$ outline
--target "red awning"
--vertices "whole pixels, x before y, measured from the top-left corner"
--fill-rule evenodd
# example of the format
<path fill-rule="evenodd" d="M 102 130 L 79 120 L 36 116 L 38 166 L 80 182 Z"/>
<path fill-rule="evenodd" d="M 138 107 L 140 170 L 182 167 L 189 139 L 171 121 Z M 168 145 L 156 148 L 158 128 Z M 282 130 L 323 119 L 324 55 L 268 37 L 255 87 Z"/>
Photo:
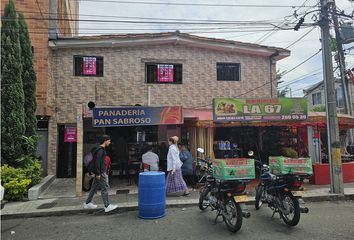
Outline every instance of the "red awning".
<path fill-rule="evenodd" d="M 183 110 L 183 114 L 184 118 L 189 118 L 196 119 L 200 121 L 204 121 L 213 120 L 212 109 L 196 109 L 184 108 Z"/>

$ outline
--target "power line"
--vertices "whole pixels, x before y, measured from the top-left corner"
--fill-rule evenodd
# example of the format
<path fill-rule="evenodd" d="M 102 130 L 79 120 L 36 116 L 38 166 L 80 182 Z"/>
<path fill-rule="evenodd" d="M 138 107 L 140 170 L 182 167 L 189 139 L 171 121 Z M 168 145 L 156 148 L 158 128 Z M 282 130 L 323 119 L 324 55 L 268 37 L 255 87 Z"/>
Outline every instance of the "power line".
<path fill-rule="evenodd" d="M 44 19 L 36 17 L 25 17 L 25 19 L 30 20 L 50 20 L 65 21 L 80 22 L 84 22 L 105 23 L 123 23 L 144 24 L 169 24 L 173 25 L 177 24 L 196 25 L 228 25 L 243 24 L 241 25 L 250 24 L 256 24 L 254 23 L 245 21 L 225 22 L 195 22 L 177 21 L 171 22 L 173 21 L 142 21 L 120 20 L 113 20 L 91 19 L 77 19 L 55 18 L 44 18 Z M 280 29 L 285 29 L 287 28 L 282 28 L 272 23 L 267 24 L 276 27 Z M 15 20 L 12 18 L 2 18 L 5 20 Z"/>
<path fill-rule="evenodd" d="M 199 30 L 197 29 L 195 30 L 184 31 L 184 33 L 191 34 L 207 34 L 214 33 L 212 34 L 232 33 L 237 33 L 237 32 L 241 33 L 245 33 L 249 32 L 253 34 L 257 32 L 263 32 L 272 31 L 270 30 L 263 29 L 255 30 L 228 30 L 212 31 L 202 31 L 208 29 L 201 29 Z M 79 34 L 103 35 L 109 35 L 110 32 L 99 32 L 100 29 L 92 29 L 92 31 L 82 32 Z M 29 33 L 34 34 L 43 34 L 45 35 L 49 33 L 44 28 L 41 32 L 41 30 L 36 31 L 34 30 L 29 30 Z M 160 33 L 162 29 L 152 29 L 153 32 L 150 33 Z M 132 31 L 139 31 L 134 29 L 129 29 L 129 34 L 134 34 Z M 291 29 L 284 29 L 281 31 L 291 31 Z M 140 34 L 142 34 L 139 32 L 135 34 Z M 173 30 L 179 30 L 177 29 L 170 29 Z M 147 30 L 152 30 L 150 29 L 144 29 Z M 127 34 L 125 33 L 119 33 L 122 34 Z M 168 30 L 165 31 L 168 32 Z"/>
<path fill-rule="evenodd" d="M 273 82 L 272 80 L 270 81 L 269 81 L 255 88 L 253 88 L 245 92 L 235 96 L 232 98 L 237 98 L 247 94 L 263 87 L 266 85 L 267 85 Z M 209 104 L 205 105 L 192 107 L 195 108 L 200 108 L 210 106 L 213 104 Z"/>
<path fill-rule="evenodd" d="M 301 40 L 310 33 L 317 27 L 315 26 L 312 28 L 298 39 L 285 48 L 286 49 L 287 49 L 294 45 Z"/>
<path fill-rule="evenodd" d="M 303 79 L 302 78 L 312 75 L 311 74 L 319 72 L 321 69 L 322 71 L 322 67 L 319 68 L 310 72 L 306 74 L 305 75 L 301 74 L 302 75 L 292 80 L 287 81 L 285 82 L 281 82 L 284 83 L 290 83 L 299 79 L 299 78 Z"/>
<path fill-rule="evenodd" d="M 321 52 L 321 49 L 318 50 L 318 51 L 306 59 L 302 62 L 297 65 L 283 74 L 283 76 L 291 72 L 300 66 L 308 61 L 314 57 L 319 53 Z"/>
<path fill-rule="evenodd" d="M 100 1 L 94 0 L 73 0 L 71 1 L 78 2 L 76 1 L 87 2 L 111 3 L 118 4 L 132 4 L 153 5 L 165 5 L 170 6 L 168 5 L 175 6 L 190 6 L 211 7 L 239 7 L 260 8 L 299 8 L 316 7 L 314 6 L 305 6 L 299 5 L 301 6 L 293 5 L 262 5 L 252 4 L 254 5 L 248 4 L 221 4 L 199 3 L 188 3 L 166 2 L 157 2 L 135 1 L 123 1 L 101 0 Z"/>
<path fill-rule="evenodd" d="M 36 0 L 37 5 L 41 15 L 44 20 L 44 17 L 39 4 L 38 1 L 39 0 Z"/>
<path fill-rule="evenodd" d="M 186 27 L 180 28 L 175 28 L 177 27 L 169 28 L 153 28 L 149 27 L 143 28 L 102 28 L 95 27 L 91 28 L 80 28 L 80 30 L 98 30 L 102 31 L 107 30 L 156 30 L 162 31 L 181 30 L 234 30 L 238 31 L 238 30 L 250 32 L 250 31 L 265 30 L 265 31 L 272 30 L 272 28 L 259 26 L 233 26 L 235 27 L 229 26 L 222 27 L 212 26 L 201 26 L 199 27 L 190 27 L 184 28 Z M 47 27 L 32 27 L 31 30 L 46 30 L 49 28 Z M 61 30 L 69 30 L 72 28 L 68 27 L 59 27 L 56 29 Z M 283 29 L 286 30 L 291 30 L 291 28 L 287 29 Z M 7 29 L 9 30 L 13 29 L 12 27 L 11 29 Z M 19 28 L 15 29 L 18 30 Z"/>
<path fill-rule="evenodd" d="M 230 23 L 240 23 L 245 24 L 243 23 L 256 24 L 276 24 L 276 19 L 278 18 L 272 19 L 259 20 L 251 21 L 246 21 L 230 20 L 204 19 L 193 19 L 169 18 L 165 18 L 145 17 L 125 16 L 102 15 L 88 14 L 80 14 L 68 13 L 65 13 L 60 15 L 75 17 L 73 16 L 88 17 L 97 17 L 104 18 L 125 19 L 137 19 L 152 20 L 156 20 L 177 21 L 187 21 L 194 22 L 192 21 L 214 22 L 218 22 L 223 23 L 221 22 Z M 24 13 L 36 14 L 39 12 L 23 11 L 21 12 Z M 52 13 L 43 12 L 43 14 L 50 16 L 49 15 Z M 4 12 L 3 10 L 0 12 Z"/>
<path fill-rule="evenodd" d="M 281 88 L 294 84 L 293 83 L 299 82 L 306 79 L 307 78 L 313 76 L 315 76 L 322 73 L 323 69 L 321 68 L 320 68 L 316 70 L 311 72 L 311 73 L 304 75 L 303 77 L 286 82 L 288 84 L 278 87 Z M 337 67 L 333 69 L 333 73 L 339 68 Z"/>
<path fill-rule="evenodd" d="M 255 41 L 257 42 L 254 42 L 259 44 L 263 42 L 278 31 L 274 27 L 274 31 L 271 32 L 264 35 L 257 40 Z M 286 19 L 286 17 L 285 17 L 281 24 L 278 26 L 284 26 L 287 21 L 289 25 L 290 20 Z M 298 7 L 294 12 L 294 13 L 292 16 L 293 19 L 294 17 L 295 16 L 293 15 L 297 13 L 295 12 L 301 8 L 302 7 Z M 305 0 L 301 6 L 304 6 L 308 0 Z M 306 15 L 308 13 L 306 12 L 304 13 L 302 13 Z M 318 4 L 317 2 L 316 6 Z"/>
<path fill-rule="evenodd" d="M 293 84 L 304 80 L 309 77 L 315 76 L 322 73 L 322 71 L 321 69 L 318 73 L 318 71 L 315 73 L 299 78 L 296 79 L 291 81 L 287 82 L 288 83 L 282 86 L 279 86 L 279 88 L 283 88 L 289 86 Z"/>

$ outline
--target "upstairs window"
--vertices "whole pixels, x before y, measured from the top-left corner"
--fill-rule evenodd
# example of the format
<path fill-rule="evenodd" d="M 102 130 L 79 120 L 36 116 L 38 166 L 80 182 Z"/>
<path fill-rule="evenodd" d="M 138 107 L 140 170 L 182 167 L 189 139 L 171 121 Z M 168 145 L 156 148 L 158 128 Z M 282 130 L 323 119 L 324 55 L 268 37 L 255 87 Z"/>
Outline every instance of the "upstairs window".
<path fill-rule="evenodd" d="M 322 92 L 320 92 L 312 94 L 312 105 L 317 105 L 322 104 L 321 93 Z"/>
<path fill-rule="evenodd" d="M 146 83 L 163 84 L 182 84 L 182 64 L 160 63 L 146 63 Z"/>
<path fill-rule="evenodd" d="M 220 81 L 240 81 L 240 64 L 238 63 L 218 63 L 216 64 L 217 70 L 217 80 Z"/>
<path fill-rule="evenodd" d="M 91 76 L 102 77 L 103 75 L 103 57 L 101 56 L 74 56 L 74 76 Z"/>

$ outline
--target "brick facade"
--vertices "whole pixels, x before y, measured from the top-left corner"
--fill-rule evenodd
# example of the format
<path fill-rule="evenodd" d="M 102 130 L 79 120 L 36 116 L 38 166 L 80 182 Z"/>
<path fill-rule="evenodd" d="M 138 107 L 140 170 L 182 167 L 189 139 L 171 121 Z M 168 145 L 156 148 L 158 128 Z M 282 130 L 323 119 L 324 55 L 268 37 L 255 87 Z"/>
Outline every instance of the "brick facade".
<path fill-rule="evenodd" d="M 49 56 L 50 52 L 48 45 L 49 13 L 50 3 L 51 0 L 14 0 L 17 13 L 21 11 L 24 15 L 28 26 L 32 47 L 33 45 L 34 67 L 37 78 L 36 92 L 37 106 L 36 115 L 51 115 L 53 111 L 47 104 L 47 98 L 49 67 Z M 58 5 L 62 7 L 57 11 L 65 12 L 67 17 L 68 14 L 78 14 L 78 3 L 64 0 L 58 0 Z M 78 29 L 73 29 L 74 25 L 73 24 L 69 25 L 68 21 L 58 21 L 58 25 L 65 27 L 65 31 L 59 32 L 60 35 L 71 35 L 76 33 Z M 2 13 L 9 0 L 1 0 L 1 7 Z M 73 15 L 72 18 L 78 18 L 78 15 Z"/>
<path fill-rule="evenodd" d="M 77 114 L 76 104 L 86 104 L 90 101 L 94 101 L 97 106 L 119 106 L 140 104 L 147 105 L 148 101 L 148 85 L 151 89 L 151 106 L 157 106 L 180 105 L 186 108 L 211 108 L 212 97 L 227 97 L 256 98 L 271 97 L 270 79 L 272 75 L 272 89 L 274 98 L 276 94 L 276 65 L 270 61 L 269 57 L 265 57 L 200 48 L 171 44 L 162 44 L 162 45 L 134 47 L 125 47 L 115 48 L 109 47 L 58 49 L 52 51 L 51 63 L 52 77 L 48 90 L 50 93 L 49 104 L 55 108 L 56 112 L 50 122 L 48 163 L 50 174 L 55 174 L 57 138 L 57 124 L 75 123 Z M 146 62 L 169 63 L 178 63 L 183 65 L 183 71 L 182 84 L 145 84 L 145 66 Z M 104 56 L 104 77 L 76 77 L 73 73 L 73 55 Z M 216 80 L 216 62 L 229 62 L 241 64 L 241 81 L 233 82 Z M 242 95 L 245 91 L 250 93 Z"/>

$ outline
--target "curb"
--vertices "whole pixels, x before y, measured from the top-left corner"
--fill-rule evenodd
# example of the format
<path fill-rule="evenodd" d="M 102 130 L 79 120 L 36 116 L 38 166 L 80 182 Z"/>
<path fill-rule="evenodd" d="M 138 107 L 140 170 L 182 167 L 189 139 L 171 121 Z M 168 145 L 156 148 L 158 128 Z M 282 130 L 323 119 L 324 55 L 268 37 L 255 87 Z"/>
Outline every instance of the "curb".
<path fill-rule="evenodd" d="M 46 217 L 57 216 L 85 215 L 89 214 L 96 215 L 106 215 L 101 207 L 101 209 L 83 209 L 61 210 L 47 211 L 39 212 L 17 213 L 1 215 L 1 220 L 17 219 L 22 218 Z M 303 199 L 308 202 L 314 202 L 335 201 L 350 201 L 354 200 L 354 194 L 346 194 L 344 195 L 337 194 L 333 195 L 313 196 L 304 197 Z M 195 199 L 195 202 L 184 202 L 172 203 L 166 202 L 166 209 L 171 208 L 180 208 L 196 206 L 198 205 L 198 199 Z M 134 211 L 138 210 L 138 202 L 130 203 L 130 206 L 117 207 L 118 209 L 108 214 L 118 214 L 129 211 Z M 246 205 L 254 205 L 255 201 L 252 197 L 252 200 L 246 202 Z"/>

